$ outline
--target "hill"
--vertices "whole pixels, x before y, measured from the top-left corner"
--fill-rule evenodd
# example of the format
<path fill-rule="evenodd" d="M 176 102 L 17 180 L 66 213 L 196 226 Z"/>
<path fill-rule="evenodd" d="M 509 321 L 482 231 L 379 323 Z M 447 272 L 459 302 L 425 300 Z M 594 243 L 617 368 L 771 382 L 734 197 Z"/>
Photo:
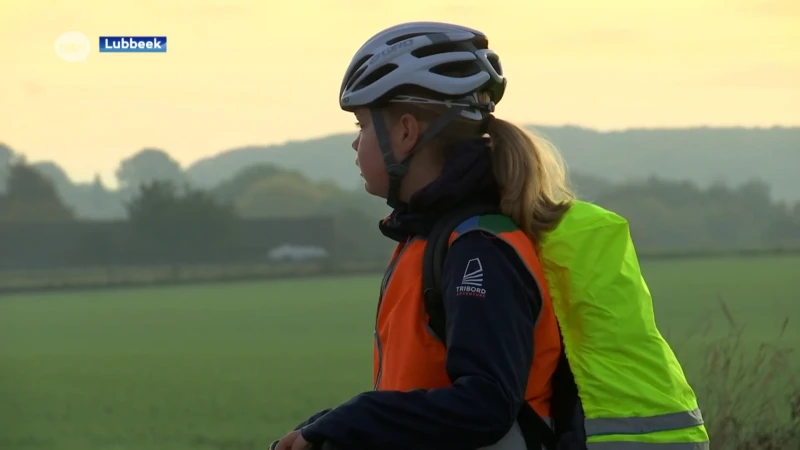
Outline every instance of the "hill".
<path fill-rule="evenodd" d="M 559 149 L 573 172 L 602 178 L 615 183 L 657 176 L 665 179 L 691 181 L 704 188 L 718 182 L 737 185 L 756 178 L 770 185 L 775 199 L 800 200 L 800 127 L 740 128 L 635 129 L 607 132 L 577 127 L 543 127 L 529 126 L 528 128 L 552 141 Z M 267 146 L 251 146 L 229 150 L 212 157 L 202 159 L 187 167 L 188 177 L 201 187 L 212 187 L 234 176 L 239 170 L 255 164 L 268 163 L 287 169 L 298 170 L 314 181 L 329 180 L 349 189 L 360 184 L 350 145 L 355 136 L 351 134 L 338 134 L 310 140 Z"/>
<path fill-rule="evenodd" d="M 689 182 L 701 189 L 717 186 L 740 186 L 756 179 L 763 181 L 768 198 L 793 204 L 800 200 L 800 128 L 726 128 L 636 129 L 608 132 L 576 127 L 531 127 L 532 130 L 552 141 L 562 152 L 570 168 L 572 180 L 584 198 L 596 200 L 612 189 L 639 189 L 639 182 L 652 178 L 673 182 Z M 362 184 L 354 163 L 355 155 L 351 148 L 354 134 L 338 134 L 304 141 L 289 142 L 279 145 L 236 148 L 199 160 L 187 167 L 181 167 L 169 154 L 169 149 L 143 149 L 120 162 L 117 172 L 119 185 L 133 187 L 148 180 L 165 178 L 180 183 L 186 182 L 207 189 L 218 189 L 247 169 L 266 164 L 281 170 L 291 171 L 315 183 L 326 182 L 348 192 L 363 194 Z M 98 177 L 93 182 L 75 183 L 56 161 L 38 161 L 32 165 L 53 182 L 65 203 L 81 218 L 94 219 L 123 218 L 124 204 L 131 192 L 108 189 Z M 11 160 L 24 157 L 24 149 L 16 149 L 0 144 L 0 193 L 4 191 Z"/>

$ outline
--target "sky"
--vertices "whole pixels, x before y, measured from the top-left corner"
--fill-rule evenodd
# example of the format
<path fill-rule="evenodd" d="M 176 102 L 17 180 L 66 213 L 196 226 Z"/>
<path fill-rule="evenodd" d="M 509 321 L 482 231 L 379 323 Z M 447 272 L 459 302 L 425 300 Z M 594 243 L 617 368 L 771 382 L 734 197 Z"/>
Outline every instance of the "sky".
<path fill-rule="evenodd" d="M 459 23 L 484 31 L 500 57 L 510 83 L 495 115 L 521 124 L 576 125 L 605 130 L 639 127 L 800 125 L 800 0 L 671 0 L 667 2 L 632 0 L 496 0 L 313 0 L 284 2 L 259 0 L 1 0 L 0 11 L 0 129 L 0 140 L 33 161 L 55 160 L 75 181 L 88 181 L 98 172 L 109 186 L 114 186 L 113 172 L 120 160 L 145 147 L 163 148 L 185 166 L 201 158 L 243 145 L 274 144 L 355 130 L 353 116 L 338 109 L 338 88 L 353 54 L 367 38 L 384 28 L 404 21 L 427 20 Z M 168 36 L 167 54 L 101 54 L 96 51 L 100 35 Z M 69 63 L 56 57 L 55 39 L 68 30 L 87 34 L 93 47 L 86 61 Z"/>

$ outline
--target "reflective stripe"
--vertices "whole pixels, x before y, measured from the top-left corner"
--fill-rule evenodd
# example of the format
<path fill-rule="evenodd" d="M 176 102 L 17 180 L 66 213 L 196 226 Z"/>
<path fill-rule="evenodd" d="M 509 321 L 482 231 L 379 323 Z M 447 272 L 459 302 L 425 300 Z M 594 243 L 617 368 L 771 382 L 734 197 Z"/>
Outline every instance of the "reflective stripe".
<path fill-rule="evenodd" d="M 586 443 L 587 450 L 710 450 L 709 442 L 681 443 L 654 443 L 640 442 L 618 441 L 603 442 Z M 524 450 L 527 448 L 519 425 L 516 420 L 512 427 L 506 435 L 499 441 L 489 446 L 481 448 L 477 450 Z M 547 423 L 552 427 L 552 420 L 549 418 L 544 418 Z M 546 450 L 543 446 L 542 450 Z"/>
<path fill-rule="evenodd" d="M 709 442 L 685 443 L 655 443 L 635 442 L 618 441 L 614 442 L 605 442 L 587 443 L 587 450 L 710 450 Z"/>
<path fill-rule="evenodd" d="M 585 427 L 587 436 L 610 435 L 614 435 L 623 434 L 628 435 L 635 434 L 637 435 L 688 428 L 705 424 L 704 423 L 700 409 L 689 411 L 645 417 L 611 418 L 585 419 Z"/>

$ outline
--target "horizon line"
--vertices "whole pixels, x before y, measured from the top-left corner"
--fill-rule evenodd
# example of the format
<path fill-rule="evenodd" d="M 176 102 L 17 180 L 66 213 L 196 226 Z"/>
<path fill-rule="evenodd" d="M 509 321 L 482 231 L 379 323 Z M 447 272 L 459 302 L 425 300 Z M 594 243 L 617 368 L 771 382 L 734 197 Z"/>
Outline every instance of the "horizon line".
<path fill-rule="evenodd" d="M 753 131 L 766 131 L 784 129 L 796 129 L 800 132 L 800 124 L 786 124 L 776 123 L 768 126 L 764 125 L 716 125 L 712 124 L 656 127 L 640 126 L 633 126 L 622 128 L 616 128 L 602 129 L 584 125 L 567 123 L 557 124 L 528 123 L 522 124 L 516 124 L 521 127 L 534 132 L 538 129 L 579 129 L 602 135 L 641 131 L 678 131 L 701 130 L 730 130 L 739 129 Z M 282 141 L 269 143 L 255 143 L 229 146 L 212 154 L 195 158 L 186 164 L 180 164 L 182 170 L 187 171 L 198 162 L 218 157 L 227 153 L 240 150 L 260 147 L 266 149 L 270 149 L 295 143 L 319 141 L 330 138 L 348 135 L 356 133 L 343 131 L 312 136 L 304 139 L 286 139 Z M 58 160 L 50 159 L 28 160 L 28 155 L 22 150 L 17 149 L 7 141 L 0 140 L 0 147 L 5 146 L 12 151 L 14 156 L 22 156 L 29 165 L 48 163 L 53 163 L 59 167 L 73 184 L 84 183 L 92 183 L 98 175 L 105 186 L 116 185 L 116 180 L 111 180 L 111 184 L 104 180 L 101 171 L 97 172 L 89 179 L 72 178 L 67 170 L 62 167 Z M 142 145 L 128 156 L 134 155 L 144 149 L 156 149 L 161 150 L 172 156 L 167 148 L 150 145 Z"/>

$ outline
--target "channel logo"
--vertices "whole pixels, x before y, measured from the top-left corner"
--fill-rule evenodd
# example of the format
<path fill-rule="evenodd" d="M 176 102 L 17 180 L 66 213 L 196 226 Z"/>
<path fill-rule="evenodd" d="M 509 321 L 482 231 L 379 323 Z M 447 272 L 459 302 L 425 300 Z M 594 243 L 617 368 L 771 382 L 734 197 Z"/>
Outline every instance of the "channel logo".
<path fill-rule="evenodd" d="M 56 55 L 61 59 L 68 62 L 81 62 L 85 63 L 90 51 L 90 41 L 87 36 L 79 32 L 71 31 L 63 34 L 57 38 L 54 44 Z"/>
<path fill-rule="evenodd" d="M 167 36 L 99 36 L 99 53 L 165 53 L 167 50 Z"/>

